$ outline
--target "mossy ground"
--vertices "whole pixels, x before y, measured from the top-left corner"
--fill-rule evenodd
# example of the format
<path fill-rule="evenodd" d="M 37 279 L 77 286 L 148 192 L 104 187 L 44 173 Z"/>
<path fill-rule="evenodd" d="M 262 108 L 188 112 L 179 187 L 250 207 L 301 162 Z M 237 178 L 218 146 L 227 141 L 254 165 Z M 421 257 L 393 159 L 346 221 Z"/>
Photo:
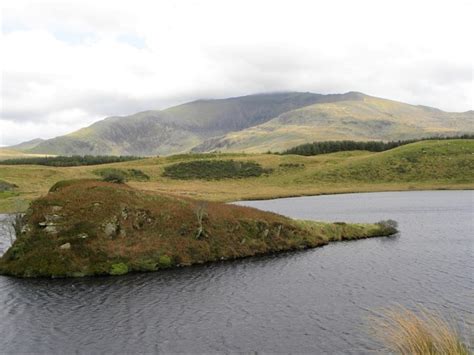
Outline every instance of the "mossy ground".
<path fill-rule="evenodd" d="M 94 170 L 109 168 L 125 170 L 136 169 L 150 177 L 149 181 L 129 181 L 130 185 L 139 190 L 160 192 L 216 201 L 231 201 L 249 199 L 261 199 L 294 196 L 352 192 L 436 189 L 474 189 L 474 140 L 459 140 L 439 141 L 433 140 L 406 145 L 395 149 L 379 153 L 359 151 L 335 153 L 308 157 L 292 155 L 258 154 L 194 154 L 145 159 L 136 161 L 95 166 L 68 167 L 60 168 L 28 165 L 22 166 L 0 166 L 0 179 L 19 185 L 15 195 L 0 196 L 0 213 L 16 211 L 19 201 L 24 211 L 30 201 L 45 194 L 53 184 L 61 180 L 80 178 L 97 179 Z M 171 179 L 162 175 L 166 167 L 176 163 L 203 160 L 216 160 L 254 161 L 265 169 L 271 169 L 271 173 L 256 177 L 238 178 L 227 178 L 219 180 L 192 179 L 188 180 Z"/>
<path fill-rule="evenodd" d="M 326 223 L 293 220 L 280 215 L 251 208 L 212 202 L 205 202 L 162 194 L 142 192 L 125 185 L 91 180 L 78 180 L 60 184 L 44 197 L 34 201 L 26 214 L 24 231 L 0 260 L 0 273 L 24 277 L 60 277 L 110 274 L 119 275 L 135 271 L 152 271 L 164 268 L 237 258 L 274 252 L 322 246 L 331 241 L 353 239 L 393 234 L 395 230 L 382 225 L 366 224 Z"/>

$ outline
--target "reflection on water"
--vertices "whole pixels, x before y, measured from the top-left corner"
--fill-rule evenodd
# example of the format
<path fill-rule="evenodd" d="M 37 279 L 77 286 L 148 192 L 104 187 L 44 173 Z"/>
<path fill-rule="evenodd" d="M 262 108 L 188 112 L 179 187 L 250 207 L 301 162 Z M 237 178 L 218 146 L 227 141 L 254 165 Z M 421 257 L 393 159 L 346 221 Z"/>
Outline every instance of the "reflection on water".
<path fill-rule="evenodd" d="M 466 191 L 437 191 L 355 194 L 246 202 L 242 203 L 300 218 L 327 220 L 371 222 L 389 218 L 398 220 L 401 232 L 398 237 L 372 239 L 334 244 L 313 250 L 212 264 L 153 273 L 97 278 L 51 280 L 43 279 L 22 280 L 0 276 L 0 349 L 5 352 L 151 352 L 155 351 L 172 352 L 262 351 L 269 352 L 346 352 L 361 353 L 381 348 L 368 334 L 368 317 L 375 314 L 380 308 L 398 304 L 414 307 L 422 306 L 448 314 L 467 328 L 474 326 L 473 203 L 473 193 Z"/>

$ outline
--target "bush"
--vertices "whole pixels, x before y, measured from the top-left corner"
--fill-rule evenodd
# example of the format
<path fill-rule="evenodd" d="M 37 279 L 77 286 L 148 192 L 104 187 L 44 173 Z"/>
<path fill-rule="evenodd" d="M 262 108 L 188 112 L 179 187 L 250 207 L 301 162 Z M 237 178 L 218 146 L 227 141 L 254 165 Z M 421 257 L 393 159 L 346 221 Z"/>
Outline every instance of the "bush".
<path fill-rule="evenodd" d="M 138 169 L 128 169 L 127 172 L 128 178 L 131 180 L 142 181 L 146 181 L 150 180 L 150 177 L 142 171 Z"/>
<path fill-rule="evenodd" d="M 147 181 L 150 179 L 149 176 L 142 171 L 137 169 L 127 169 L 127 170 L 112 168 L 105 168 L 103 169 L 97 169 L 93 171 L 93 173 L 104 178 L 107 176 L 114 175 L 118 174 L 121 175 L 125 178 L 125 181 L 135 180 L 136 181 Z"/>
<path fill-rule="evenodd" d="M 17 185 L 10 183 L 7 182 L 3 180 L 0 180 L 0 192 L 9 191 L 13 190 L 13 189 L 18 187 Z"/>
<path fill-rule="evenodd" d="M 167 166 L 164 171 L 163 176 L 175 179 L 198 179 L 215 180 L 227 178 L 257 177 L 272 171 L 269 169 L 265 169 L 255 162 L 247 161 L 221 160 L 194 160 L 196 161 L 183 162 Z"/>
<path fill-rule="evenodd" d="M 120 184 L 125 183 L 127 179 L 126 178 L 125 174 L 119 170 L 114 170 L 116 171 L 107 171 L 109 172 L 103 174 L 102 176 L 103 176 L 102 180 L 107 182 L 120 183 Z"/>
<path fill-rule="evenodd" d="M 128 266 L 124 263 L 115 263 L 117 264 L 112 264 L 110 271 L 110 275 L 122 275 L 128 273 Z"/>

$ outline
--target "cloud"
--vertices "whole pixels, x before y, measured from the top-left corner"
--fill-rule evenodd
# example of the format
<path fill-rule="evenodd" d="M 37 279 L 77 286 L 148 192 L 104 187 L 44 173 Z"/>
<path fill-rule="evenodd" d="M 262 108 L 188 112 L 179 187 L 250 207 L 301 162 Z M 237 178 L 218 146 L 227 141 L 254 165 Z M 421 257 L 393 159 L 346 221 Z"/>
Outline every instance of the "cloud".
<path fill-rule="evenodd" d="M 362 1 L 339 0 L 323 2 L 301 0 L 283 1 L 152 1 L 43 1 L 7 0 L 2 2 L 1 66 L 2 72 L 0 131 L 0 144 L 10 144 L 40 136 L 46 138 L 66 133 L 89 124 L 106 116 L 130 114 L 142 110 L 157 109 L 199 98 L 224 97 L 267 91 L 297 90 L 330 93 L 354 90 L 416 104 L 431 105 L 445 110 L 462 111 L 472 109 L 472 49 L 470 43 L 472 5 L 470 1 Z"/>

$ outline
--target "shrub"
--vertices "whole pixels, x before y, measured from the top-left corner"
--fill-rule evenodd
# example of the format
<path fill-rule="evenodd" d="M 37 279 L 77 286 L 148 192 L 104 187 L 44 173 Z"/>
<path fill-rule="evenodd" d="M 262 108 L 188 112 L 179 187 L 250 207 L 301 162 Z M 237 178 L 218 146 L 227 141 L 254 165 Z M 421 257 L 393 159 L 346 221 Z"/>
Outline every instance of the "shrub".
<path fill-rule="evenodd" d="M 0 180 L 0 192 L 9 191 L 13 190 L 13 189 L 18 187 L 17 185 L 10 183 L 7 182 L 3 180 Z"/>
<path fill-rule="evenodd" d="M 110 275 L 122 275 L 128 273 L 128 266 L 124 263 L 115 263 L 117 264 L 112 264 L 110 271 Z"/>
<path fill-rule="evenodd" d="M 150 179 L 150 177 L 142 171 L 138 169 L 128 169 L 127 172 L 127 174 L 130 180 L 145 181 L 151 180 Z"/>
<path fill-rule="evenodd" d="M 126 181 L 130 180 L 141 181 L 147 181 L 150 179 L 149 176 L 142 171 L 137 169 L 127 169 L 127 170 L 112 168 L 105 168 L 103 169 L 97 169 L 93 171 L 93 173 L 104 178 L 107 176 L 119 174 L 123 176 Z"/>
<path fill-rule="evenodd" d="M 196 160 L 188 162 L 183 162 L 167 166 L 164 171 L 163 176 L 175 179 L 198 179 L 215 180 L 227 178 L 233 178 L 256 177 L 266 173 L 270 173 L 271 169 L 265 169 L 255 162 L 247 161 L 221 160 Z"/>
<path fill-rule="evenodd" d="M 113 172 L 111 168 L 111 171 L 109 171 L 103 174 L 102 177 L 103 177 L 102 180 L 104 181 L 116 183 L 125 183 L 127 179 L 126 178 L 125 174 L 119 170 L 114 170 Z"/>

